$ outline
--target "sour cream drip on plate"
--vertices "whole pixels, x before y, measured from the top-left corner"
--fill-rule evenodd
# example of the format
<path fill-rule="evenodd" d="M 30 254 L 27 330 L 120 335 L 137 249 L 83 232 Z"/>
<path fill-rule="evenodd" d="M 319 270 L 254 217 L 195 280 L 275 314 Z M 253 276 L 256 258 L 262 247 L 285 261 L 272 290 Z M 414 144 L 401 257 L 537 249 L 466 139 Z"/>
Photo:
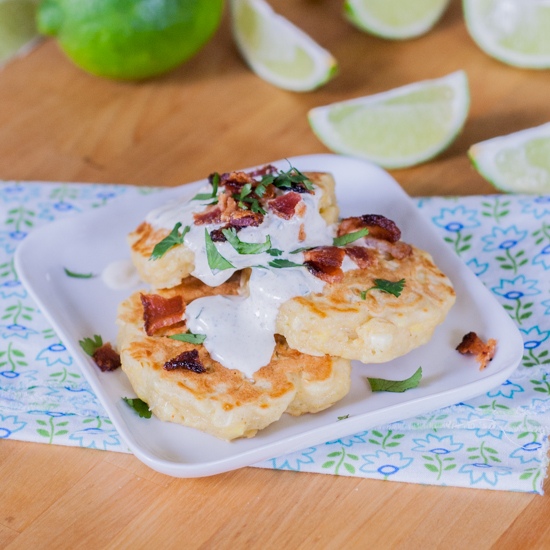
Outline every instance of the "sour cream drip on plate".
<path fill-rule="evenodd" d="M 238 238 L 245 243 L 265 243 L 269 236 L 272 248 L 283 252 L 275 257 L 266 252 L 259 254 L 239 254 L 229 242 L 215 242 L 216 249 L 234 268 L 214 272 L 209 266 L 205 243 L 205 229 L 210 233 L 226 224 L 195 225 L 193 215 L 204 210 L 210 201 L 191 201 L 187 198 L 172 203 L 150 213 L 145 220 L 154 227 L 172 230 L 177 222 L 191 228 L 184 238 L 184 243 L 195 255 L 193 276 L 210 286 L 217 286 L 228 280 L 237 270 L 252 267 L 248 297 L 231 297 L 217 296 L 201 298 L 188 305 L 186 309 L 187 326 L 192 333 L 206 334 L 205 346 L 213 358 L 227 368 L 240 370 L 249 377 L 256 371 L 270 362 L 275 345 L 274 333 L 277 314 L 281 304 L 292 298 L 322 291 L 325 283 L 308 272 L 305 267 L 273 268 L 268 265 L 275 260 L 287 260 L 300 265 L 305 260 L 302 253 L 291 254 L 295 249 L 331 245 L 334 235 L 334 227 L 328 227 L 319 212 L 319 202 L 323 193 L 322 189 L 315 187 L 315 194 L 303 193 L 301 198 L 306 208 L 300 217 L 297 213 L 288 220 L 281 218 L 268 209 L 263 221 L 258 227 L 247 227 L 238 232 Z M 199 191 L 206 194 L 212 189 L 209 185 Z"/>

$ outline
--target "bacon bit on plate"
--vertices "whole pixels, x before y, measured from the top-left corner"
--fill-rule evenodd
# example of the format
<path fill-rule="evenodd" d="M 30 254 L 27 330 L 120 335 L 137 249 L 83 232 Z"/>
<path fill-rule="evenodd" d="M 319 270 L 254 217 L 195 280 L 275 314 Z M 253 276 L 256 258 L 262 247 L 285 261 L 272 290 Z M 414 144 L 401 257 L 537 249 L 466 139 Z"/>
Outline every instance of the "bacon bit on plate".
<path fill-rule="evenodd" d="M 141 294 L 141 300 L 143 308 L 144 329 L 148 336 L 152 336 L 157 331 L 162 328 L 173 325 L 181 321 L 185 310 L 185 306 L 181 296 L 175 296 L 168 299 L 156 294 L 147 295 Z"/>
<path fill-rule="evenodd" d="M 495 350 L 497 341 L 493 339 L 488 340 L 487 345 L 479 338 L 475 332 L 470 332 L 464 336 L 462 342 L 455 348 L 463 355 L 468 353 L 476 355 L 476 360 L 480 365 L 480 370 L 483 370 L 493 358 L 495 354 Z"/>
<path fill-rule="evenodd" d="M 194 223 L 197 225 L 212 224 L 221 222 L 221 218 L 222 210 L 219 205 L 211 205 L 207 206 L 205 210 L 201 212 L 193 214 L 194 219 Z"/>
<path fill-rule="evenodd" d="M 295 213 L 297 216 L 302 218 L 305 214 L 307 210 L 307 207 L 304 201 L 300 201 L 297 205 L 295 209 Z"/>
<path fill-rule="evenodd" d="M 400 241 L 395 243 L 392 243 L 382 239 L 379 239 L 366 236 L 364 240 L 365 247 L 377 249 L 377 250 L 391 254 L 395 258 L 401 260 L 411 256 L 413 252 L 412 247 L 408 244 Z"/>
<path fill-rule="evenodd" d="M 233 172 L 229 173 L 225 173 L 220 176 L 220 185 L 225 187 L 226 191 L 230 196 L 235 193 L 239 193 L 244 185 L 248 183 L 254 184 L 257 183 L 256 180 L 246 173 L 244 172 Z"/>
<path fill-rule="evenodd" d="M 300 227 L 298 238 L 300 242 L 302 242 L 306 239 L 307 235 L 306 236 L 305 228 L 304 224 L 301 224 Z"/>
<path fill-rule="evenodd" d="M 164 364 L 163 369 L 170 371 L 178 369 L 186 369 L 199 374 L 206 372 L 206 370 L 199 358 L 199 352 L 195 349 L 184 352 Z"/>
<path fill-rule="evenodd" d="M 345 256 L 345 252 L 343 248 L 331 246 L 320 247 L 304 252 L 304 264 L 313 275 L 329 283 L 333 283 L 340 282 L 343 278 L 344 274 L 341 268 L 341 266 Z"/>
<path fill-rule="evenodd" d="M 344 219 L 340 224 L 338 231 L 338 237 L 354 232 L 358 231 L 363 228 L 368 228 L 370 237 L 384 240 L 393 243 L 399 241 L 401 237 L 401 233 L 399 229 L 393 221 L 381 215 L 364 215 L 359 217 L 352 217 Z"/>
<path fill-rule="evenodd" d="M 279 196 L 268 202 L 268 207 L 279 217 L 288 220 L 294 216 L 296 207 L 301 200 L 300 194 L 291 191 L 285 194 Z"/>
<path fill-rule="evenodd" d="M 344 248 L 344 251 L 357 266 L 361 269 L 365 269 L 373 266 L 378 263 L 378 256 L 371 249 L 363 247 L 357 246 L 349 246 Z"/>
<path fill-rule="evenodd" d="M 109 342 L 96 349 L 93 355 L 93 359 L 102 372 L 114 371 L 121 366 L 120 355 L 114 350 Z"/>

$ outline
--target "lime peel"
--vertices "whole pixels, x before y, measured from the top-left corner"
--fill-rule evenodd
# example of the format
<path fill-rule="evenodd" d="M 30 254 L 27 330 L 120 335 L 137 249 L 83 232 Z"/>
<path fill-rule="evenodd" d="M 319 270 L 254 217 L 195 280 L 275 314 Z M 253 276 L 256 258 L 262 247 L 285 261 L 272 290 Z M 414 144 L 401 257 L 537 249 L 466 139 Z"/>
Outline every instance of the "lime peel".
<path fill-rule="evenodd" d="M 429 31 L 441 17 L 448 5 L 450 0 L 346 0 L 344 7 L 344 16 L 357 28 L 386 39 L 405 39 L 417 37 Z"/>
<path fill-rule="evenodd" d="M 28 53 L 38 42 L 38 32 L 35 21 L 36 6 L 39 0 L 0 0 L 0 66 L 15 57 L 22 56 Z"/>
<path fill-rule="evenodd" d="M 480 174 L 497 188 L 506 192 L 544 194 L 550 193 L 550 122 L 543 125 L 492 139 L 473 145 L 470 149 L 468 154 L 474 166 Z"/>
<path fill-rule="evenodd" d="M 366 159 L 387 168 L 402 168 L 415 165 L 428 160 L 438 154 L 451 144 L 465 123 L 469 107 L 469 93 L 467 76 L 462 70 L 439 79 L 422 81 L 381 93 L 312 109 L 307 116 L 313 131 L 328 148 L 339 153 Z"/>
<path fill-rule="evenodd" d="M 463 0 L 464 13 L 468 30 L 473 39 L 481 49 L 491 56 L 505 63 L 524 68 L 543 69 L 550 68 L 550 3 L 546 0 L 532 0 L 528 2 L 524 0 Z"/>
<path fill-rule="evenodd" d="M 275 13 L 271 7 L 263 0 L 231 0 L 232 25 L 234 40 L 245 61 L 258 76 L 274 85 L 287 90 L 302 92 L 309 91 L 319 87 L 337 74 L 337 63 L 333 56 L 319 45 L 312 38 L 281 15 Z"/>

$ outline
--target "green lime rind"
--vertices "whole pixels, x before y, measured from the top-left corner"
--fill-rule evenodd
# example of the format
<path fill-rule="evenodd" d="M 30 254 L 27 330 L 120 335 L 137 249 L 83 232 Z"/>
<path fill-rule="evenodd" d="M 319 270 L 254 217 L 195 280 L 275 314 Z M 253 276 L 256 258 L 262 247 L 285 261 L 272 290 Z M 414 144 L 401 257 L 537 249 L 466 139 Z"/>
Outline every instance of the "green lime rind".
<path fill-rule="evenodd" d="M 535 69 L 550 69 L 550 4 L 542 0 L 528 3 L 523 0 L 463 0 L 463 7 L 467 28 L 471 37 L 484 52 L 502 62 L 517 67 Z"/>
<path fill-rule="evenodd" d="M 37 11 L 37 22 L 39 30 L 44 34 L 55 36 L 64 52 L 76 65 L 95 75 L 121 80 L 138 80 L 162 74 L 176 67 L 190 58 L 206 44 L 219 25 L 223 8 L 223 0 L 158 0 L 154 2 L 138 2 L 127 0 L 42 0 Z"/>
<path fill-rule="evenodd" d="M 475 169 L 489 182 L 498 189 L 504 192 L 524 193 L 537 195 L 550 193 L 550 122 L 541 126 L 502 136 L 473 145 L 467 153 Z"/>
<path fill-rule="evenodd" d="M 32 47 L 39 35 L 35 22 L 36 6 L 38 0 L 0 0 L 0 66 L 15 56 L 23 54 Z"/>
<path fill-rule="evenodd" d="M 382 38 L 396 40 L 403 40 L 418 37 L 428 32 L 439 20 L 448 6 L 450 0 L 346 0 L 344 4 L 344 15 L 347 20 L 359 29 Z"/>
<path fill-rule="evenodd" d="M 450 145 L 463 128 L 468 114 L 470 100 L 467 76 L 462 70 L 440 79 L 420 82 L 371 96 L 368 96 L 313 109 L 308 114 L 310 126 L 319 139 L 332 151 L 368 160 L 385 168 L 395 169 L 413 166 L 434 158 Z"/>
<path fill-rule="evenodd" d="M 305 92 L 313 90 L 323 85 L 335 76 L 338 71 L 337 63 L 333 56 L 319 45 L 308 35 L 285 18 L 275 13 L 264 0 L 231 0 L 232 27 L 234 40 L 243 58 L 248 65 L 259 77 L 276 86 L 290 91 Z"/>

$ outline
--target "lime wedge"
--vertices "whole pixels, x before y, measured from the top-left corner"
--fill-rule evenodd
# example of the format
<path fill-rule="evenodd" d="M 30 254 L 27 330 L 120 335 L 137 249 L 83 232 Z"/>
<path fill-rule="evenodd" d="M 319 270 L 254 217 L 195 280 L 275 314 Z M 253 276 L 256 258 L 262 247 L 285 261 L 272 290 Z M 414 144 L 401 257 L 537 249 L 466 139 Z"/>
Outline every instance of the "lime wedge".
<path fill-rule="evenodd" d="M 312 109 L 308 115 L 313 131 L 328 148 L 336 152 L 367 159 L 386 168 L 399 168 L 411 166 L 426 161 L 443 151 L 454 139 L 465 123 L 469 106 L 469 93 L 467 77 L 462 70 L 440 79 L 419 82 L 378 94 L 359 98 Z"/>
<path fill-rule="evenodd" d="M 464 10 L 468 29 L 475 42 L 487 53 L 503 62 L 520 67 L 542 69 L 550 67 L 550 2 L 546 0 L 464 0 Z"/>
<path fill-rule="evenodd" d="M 39 0 L 0 0 L 0 65 L 7 61 L 16 54 L 24 53 L 38 35 L 35 22 L 36 6 Z"/>
<path fill-rule="evenodd" d="M 468 152 L 470 159 L 481 175 L 499 189 L 506 192 L 543 194 L 550 193 L 550 122 L 541 126 L 525 130 L 505 136 L 495 138 L 473 145 Z"/>
<path fill-rule="evenodd" d="M 275 13 L 264 0 L 231 0 L 233 34 L 237 45 L 244 59 L 257 75 L 276 86 L 293 91 L 308 91 L 319 87 L 336 74 L 337 63 L 330 53 L 321 47 L 305 33 L 283 17 Z"/>
<path fill-rule="evenodd" d="M 406 39 L 422 35 L 432 28 L 439 19 L 449 4 L 449 0 L 346 0 L 344 7 L 344 12 L 347 19 L 358 28 L 384 38 L 393 39 Z"/>

